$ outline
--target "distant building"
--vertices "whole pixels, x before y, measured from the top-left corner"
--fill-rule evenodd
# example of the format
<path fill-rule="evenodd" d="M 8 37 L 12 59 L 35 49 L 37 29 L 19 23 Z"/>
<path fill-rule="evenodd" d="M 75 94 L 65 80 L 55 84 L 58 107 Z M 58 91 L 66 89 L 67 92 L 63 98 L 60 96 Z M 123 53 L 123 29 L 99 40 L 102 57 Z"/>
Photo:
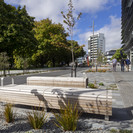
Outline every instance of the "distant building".
<path fill-rule="evenodd" d="M 110 63 L 111 61 L 112 56 L 115 54 L 116 50 L 108 50 L 110 51 L 106 51 L 105 55 L 107 59 L 107 63 Z"/>
<path fill-rule="evenodd" d="M 97 56 L 98 50 L 101 50 L 102 53 L 105 53 L 105 38 L 103 33 L 97 33 L 99 34 L 95 34 L 93 37 L 93 35 L 89 37 L 88 42 L 88 53 L 89 59 L 95 62 L 97 60 Z"/>
<path fill-rule="evenodd" d="M 131 62 L 131 70 L 133 70 L 133 0 L 122 0 L 122 20 L 121 18 L 122 22 L 121 21 L 122 25 L 122 28 L 121 26 L 122 30 L 121 32 L 122 38 L 122 42 L 123 46 L 122 46 L 124 51 L 128 56 Z"/>

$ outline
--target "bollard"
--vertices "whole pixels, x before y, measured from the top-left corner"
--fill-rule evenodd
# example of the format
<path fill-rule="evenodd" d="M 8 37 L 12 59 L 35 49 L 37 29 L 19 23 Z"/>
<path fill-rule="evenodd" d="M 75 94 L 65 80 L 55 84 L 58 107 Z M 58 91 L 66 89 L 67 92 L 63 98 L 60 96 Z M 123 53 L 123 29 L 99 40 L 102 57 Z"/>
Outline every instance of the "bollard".
<path fill-rule="evenodd" d="M 4 86 L 3 82 L 4 78 L 3 76 L 1 79 L 1 86 L 3 87 Z"/>
<path fill-rule="evenodd" d="M 12 85 L 14 85 L 14 78 L 12 78 Z"/>
<path fill-rule="evenodd" d="M 73 77 L 73 68 L 71 66 L 71 77 Z"/>
<path fill-rule="evenodd" d="M 75 70 L 74 73 L 75 71 L 75 76 L 76 78 L 76 66 L 74 70 Z"/>
<path fill-rule="evenodd" d="M 87 76 L 86 72 L 83 73 L 85 79 Z"/>

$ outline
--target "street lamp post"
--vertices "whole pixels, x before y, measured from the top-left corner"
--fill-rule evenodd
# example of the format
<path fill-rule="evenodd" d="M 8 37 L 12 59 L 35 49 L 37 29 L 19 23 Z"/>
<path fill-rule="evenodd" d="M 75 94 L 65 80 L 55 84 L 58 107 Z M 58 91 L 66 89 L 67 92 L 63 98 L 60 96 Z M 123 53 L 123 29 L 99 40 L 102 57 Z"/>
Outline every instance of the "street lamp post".
<path fill-rule="evenodd" d="M 94 64 L 94 21 L 93 20 L 93 25 L 91 26 L 90 26 L 93 30 L 93 36 L 92 43 L 93 47 L 92 52 L 92 64 Z"/>

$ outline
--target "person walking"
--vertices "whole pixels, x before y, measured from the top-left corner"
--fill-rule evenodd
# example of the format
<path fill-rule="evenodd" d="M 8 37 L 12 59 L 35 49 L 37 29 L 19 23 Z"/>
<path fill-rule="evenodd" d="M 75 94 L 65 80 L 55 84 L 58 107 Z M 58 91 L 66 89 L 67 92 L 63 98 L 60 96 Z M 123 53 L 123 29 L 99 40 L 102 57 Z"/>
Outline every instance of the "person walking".
<path fill-rule="evenodd" d="M 113 71 L 116 72 L 117 59 L 115 57 L 112 61 L 113 65 Z"/>
<path fill-rule="evenodd" d="M 125 61 L 123 57 L 121 60 L 121 71 L 124 72 L 124 69 Z"/>
<path fill-rule="evenodd" d="M 128 58 L 125 60 L 126 66 L 126 68 L 129 73 L 129 69 L 130 61 Z"/>

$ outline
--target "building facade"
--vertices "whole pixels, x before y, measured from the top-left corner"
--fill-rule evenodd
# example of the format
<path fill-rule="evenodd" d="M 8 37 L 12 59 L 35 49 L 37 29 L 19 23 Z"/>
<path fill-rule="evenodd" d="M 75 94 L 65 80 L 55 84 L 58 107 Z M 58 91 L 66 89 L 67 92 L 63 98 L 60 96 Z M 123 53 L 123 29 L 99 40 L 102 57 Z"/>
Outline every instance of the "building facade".
<path fill-rule="evenodd" d="M 111 63 L 112 62 L 111 59 L 114 54 L 115 54 L 116 50 L 108 50 L 110 51 L 106 51 L 105 55 L 107 59 L 107 63 Z"/>
<path fill-rule="evenodd" d="M 122 19 L 120 20 L 122 20 L 121 24 L 122 24 L 121 30 L 122 28 L 121 34 L 122 38 L 122 42 L 123 46 L 122 46 L 124 51 L 128 56 L 129 60 L 130 58 L 131 64 L 131 70 L 133 70 L 133 0 L 122 0 Z"/>
<path fill-rule="evenodd" d="M 105 51 L 105 38 L 103 33 L 99 33 L 94 35 L 93 35 L 89 37 L 88 42 L 88 55 L 90 61 L 91 59 L 94 63 L 97 59 L 98 51 L 99 49 L 104 55 Z"/>

